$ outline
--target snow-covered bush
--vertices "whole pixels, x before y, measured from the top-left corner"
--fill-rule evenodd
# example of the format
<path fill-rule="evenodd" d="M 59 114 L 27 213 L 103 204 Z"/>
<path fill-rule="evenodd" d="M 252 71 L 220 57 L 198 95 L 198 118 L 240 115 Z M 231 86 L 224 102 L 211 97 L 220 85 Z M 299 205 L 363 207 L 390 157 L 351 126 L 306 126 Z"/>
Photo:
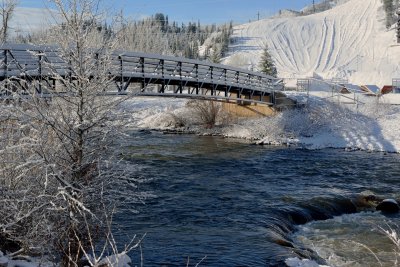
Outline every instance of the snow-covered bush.
<path fill-rule="evenodd" d="M 221 113 L 221 103 L 215 101 L 203 100 L 195 100 L 193 101 L 188 101 L 187 105 L 193 112 L 193 113 L 201 124 L 207 128 L 213 128 L 217 122 Z"/>

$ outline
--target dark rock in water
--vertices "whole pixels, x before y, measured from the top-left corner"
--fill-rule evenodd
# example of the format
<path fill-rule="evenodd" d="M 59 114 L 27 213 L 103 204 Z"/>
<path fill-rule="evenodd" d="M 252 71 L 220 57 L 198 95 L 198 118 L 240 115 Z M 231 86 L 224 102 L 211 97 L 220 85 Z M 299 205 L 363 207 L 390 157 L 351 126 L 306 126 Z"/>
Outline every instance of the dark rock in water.
<path fill-rule="evenodd" d="M 376 208 L 376 210 L 383 211 L 381 212 L 388 213 L 396 213 L 400 211 L 400 207 L 397 201 L 393 199 L 384 199 Z"/>
<path fill-rule="evenodd" d="M 289 241 L 282 239 L 276 239 L 274 240 L 276 244 L 286 247 L 289 247 L 294 248 L 294 245 Z"/>
<path fill-rule="evenodd" d="M 368 191 L 364 191 L 359 194 L 356 197 L 353 201 L 358 211 L 373 210 L 375 210 L 378 204 L 382 202 L 384 198 L 378 196 L 373 193 L 374 192 Z"/>

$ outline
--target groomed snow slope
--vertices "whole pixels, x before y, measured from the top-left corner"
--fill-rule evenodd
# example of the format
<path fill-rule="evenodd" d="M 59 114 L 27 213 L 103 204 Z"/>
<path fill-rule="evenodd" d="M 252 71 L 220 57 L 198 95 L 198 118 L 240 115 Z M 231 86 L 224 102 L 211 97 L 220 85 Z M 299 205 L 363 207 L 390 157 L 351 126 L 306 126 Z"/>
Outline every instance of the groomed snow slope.
<path fill-rule="evenodd" d="M 247 68 L 257 68 L 263 47 L 267 44 L 276 64 L 280 77 L 288 78 L 309 77 L 316 74 L 325 78 L 348 78 L 350 82 L 357 84 L 376 84 L 380 86 L 392 83 L 392 78 L 400 78 L 400 71 L 398 60 L 400 56 L 400 46 L 396 45 L 395 29 L 386 30 L 385 26 L 383 6 L 380 0 L 351 0 L 325 12 L 307 16 L 290 18 L 266 19 L 234 27 L 233 37 L 236 41 L 230 48 L 231 54 L 225 59 L 224 63 Z"/>

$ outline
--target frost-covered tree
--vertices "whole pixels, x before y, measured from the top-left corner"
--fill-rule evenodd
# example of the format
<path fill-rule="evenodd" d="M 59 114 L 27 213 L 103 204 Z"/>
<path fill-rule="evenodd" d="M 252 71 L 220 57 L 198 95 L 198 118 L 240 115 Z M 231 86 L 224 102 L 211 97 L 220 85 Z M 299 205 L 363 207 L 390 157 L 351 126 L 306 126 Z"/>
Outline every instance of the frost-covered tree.
<path fill-rule="evenodd" d="M 2 133 L 0 139 L 0 190 L 1 202 L 4 209 L 0 209 L 0 241 L 14 242 L 22 249 L 23 253 L 43 253 L 57 256 L 63 266 L 77 266 L 82 257 L 101 251 L 95 248 L 99 239 L 110 240 L 109 213 L 112 203 L 105 197 L 110 181 L 120 174 L 114 169 L 112 147 L 118 127 L 118 118 L 113 112 L 117 104 L 124 99 L 103 96 L 104 92 L 114 85 L 112 74 L 114 69 L 112 58 L 119 38 L 115 30 L 111 39 L 99 27 L 99 21 L 105 19 L 105 15 L 98 12 L 99 0 L 51 0 L 60 15 L 56 20 L 62 23 L 52 29 L 46 40 L 55 46 L 58 62 L 67 63 L 69 67 L 60 71 L 60 65 L 42 61 L 42 68 L 49 72 L 58 85 L 55 89 L 46 78 L 30 84 L 27 91 L 20 87 L 10 85 L 11 81 L 2 82 L 1 90 L 11 90 L 14 99 L 0 105 L 1 110 L 0 123 Z M 44 99 L 38 96 L 33 88 L 38 83 L 48 98 Z M 40 53 L 32 52 L 32 57 L 47 57 L 47 52 Z M 98 264 L 96 257 L 90 265 Z M 28 93 L 30 97 L 18 98 Z"/>
<path fill-rule="evenodd" d="M 10 23 L 10 21 L 14 13 L 15 9 L 18 4 L 18 0 L 2 0 L 0 4 L 1 25 L 0 32 L 0 42 L 3 43 L 7 42 L 9 37 Z"/>
<path fill-rule="evenodd" d="M 268 46 L 266 44 L 263 50 L 259 64 L 259 68 L 260 72 L 262 72 L 268 75 L 275 77 L 277 77 L 277 70 L 273 59 L 269 51 Z"/>

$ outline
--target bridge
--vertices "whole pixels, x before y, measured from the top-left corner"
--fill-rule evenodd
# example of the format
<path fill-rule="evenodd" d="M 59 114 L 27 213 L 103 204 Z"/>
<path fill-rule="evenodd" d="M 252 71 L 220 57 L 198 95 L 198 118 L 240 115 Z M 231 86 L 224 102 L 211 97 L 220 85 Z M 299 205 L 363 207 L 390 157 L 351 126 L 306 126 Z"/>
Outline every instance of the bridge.
<path fill-rule="evenodd" d="M 137 96 L 152 96 L 208 99 L 239 103 L 259 103 L 272 106 L 275 104 L 275 92 L 281 90 L 282 86 L 277 78 L 259 73 L 219 64 L 214 64 L 209 62 L 168 56 L 134 52 L 116 51 L 112 53 L 110 76 L 115 81 L 115 88 L 111 88 L 107 94 L 114 95 L 122 95 L 131 94 Z M 55 77 L 71 78 L 71 68 L 66 60 L 60 56 L 57 48 L 53 47 L 37 46 L 21 44 L 0 46 L 0 81 L 6 81 L 5 88 L 0 94 L 4 96 L 13 91 L 10 87 L 18 87 L 24 91 L 35 90 L 37 94 L 45 96 L 47 91 L 42 87 L 43 82 L 56 91 L 60 79 Z"/>

